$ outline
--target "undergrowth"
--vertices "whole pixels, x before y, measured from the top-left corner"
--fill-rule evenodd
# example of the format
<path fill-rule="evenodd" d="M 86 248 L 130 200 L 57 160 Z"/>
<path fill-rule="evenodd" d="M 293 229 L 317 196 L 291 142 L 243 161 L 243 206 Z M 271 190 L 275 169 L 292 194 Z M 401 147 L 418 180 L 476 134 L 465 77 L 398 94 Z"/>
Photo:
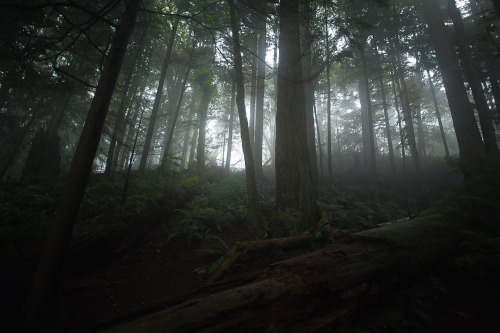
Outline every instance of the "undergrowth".
<path fill-rule="evenodd" d="M 198 193 L 190 203 L 188 208 L 178 209 L 179 212 L 183 213 L 184 218 L 175 222 L 171 227 L 171 233 L 167 240 L 170 242 L 174 240 L 180 240 L 185 241 L 188 249 L 191 247 L 193 240 L 203 241 L 209 237 L 213 237 L 226 231 L 234 230 L 235 225 L 246 222 L 247 209 L 246 204 L 246 185 L 245 178 L 241 176 L 232 176 L 213 183 L 207 183 L 200 186 Z"/>

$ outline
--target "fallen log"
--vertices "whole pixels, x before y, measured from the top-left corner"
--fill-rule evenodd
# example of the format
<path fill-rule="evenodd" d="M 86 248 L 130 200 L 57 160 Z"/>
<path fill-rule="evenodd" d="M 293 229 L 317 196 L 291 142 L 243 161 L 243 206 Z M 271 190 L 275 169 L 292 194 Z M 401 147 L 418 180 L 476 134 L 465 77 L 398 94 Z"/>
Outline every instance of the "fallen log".
<path fill-rule="evenodd" d="M 418 274 L 434 265 L 457 246 L 460 235 L 460 228 L 451 216 L 434 215 L 365 231 L 351 235 L 348 239 L 325 246 L 323 249 L 272 264 L 266 269 L 238 283 L 232 282 L 226 286 L 222 285 L 195 295 L 179 304 L 113 327 L 103 331 L 108 333 L 121 332 L 272 332 L 306 332 L 342 330 L 350 320 L 368 301 L 373 300 L 385 289 Z"/>

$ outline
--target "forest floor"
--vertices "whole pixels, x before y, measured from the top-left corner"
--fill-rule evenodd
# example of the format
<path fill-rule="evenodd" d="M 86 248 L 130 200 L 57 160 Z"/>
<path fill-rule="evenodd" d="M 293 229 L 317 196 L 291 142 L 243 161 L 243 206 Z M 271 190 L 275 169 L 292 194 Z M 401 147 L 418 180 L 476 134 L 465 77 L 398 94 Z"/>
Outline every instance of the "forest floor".
<path fill-rule="evenodd" d="M 161 222 L 125 251 L 121 257 L 106 266 L 88 274 L 66 279 L 62 284 L 60 310 L 57 316 L 60 320 L 59 332 L 83 332 L 92 331 L 98 325 L 118 317 L 136 316 L 138 311 L 148 311 L 152 307 L 170 302 L 176 302 L 176 297 L 181 297 L 202 287 L 210 275 L 206 272 L 210 267 L 220 256 L 200 251 L 210 243 L 214 242 L 209 240 L 204 242 L 196 241 L 187 249 L 186 244 L 179 242 L 167 242 L 169 231 L 164 226 Z M 231 232 L 219 235 L 230 247 L 237 242 L 253 239 L 253 229 L 243 222 L 238 228 Z M 184 219 L 183 213 L 179 212 L 170 217 L 171 221 Z"/>
<path fill-rule="evenodd" d="M 180 302 L 188 295 L 205 286 L 211 275 L 212 269 L 234 244 L 255 239 L 253 228 L 243 219 L 239 219 L 229 228 L 223 228 L 210 234 L 214 237 L 184 238 L 171 238 L 176 231 L 174 226 L 186 220 L 197 196 L 193 194 L 189 194 L 161 214 L 157 214 L 147 223 L 136 223 L 134 229 L 117 232 L 118 238 L 125 233 L 135 235 L 132 240 L 103 239 L 111 245 L 106 249 L 100 245 L 92 250 L 93 242 L 88 243 L 78 250 L 76 256 L 69 253 L 67 270 L 62 282 L 55 320 L 54 332 L 93 332 Z M 450 253 L 445 261 L 410 280 L 406 280 L 392 287 L 373 302 L 369 302 L 344 326 L 343 332 L 500 332 L 500 238 L 497 227 L 493 227 L 494 233 L 482 229 L 464 231 L 462 242 L 457 253 Z M 9 271 L 0 275 L 0 288 L 5 295 L 0 302 L 0 332 L 15 332 L 15 322 L 34 267 L 34 261 L 14 259 L 18 263 L 6 265 Z M 291 253 L 281 251 L 254 259 L 237 267 L 239 273 L 266 268 L 270 263 L 313 250 L 310 244 Z M 357 217 L 368 210 L 358 203 L 350 215 Z M 338 208 L 338 204 L 347 205 L 340 199 L 334 203 L 323 204 L 323 209 Z M 490 216 L 487 225 L 495 225 L 499 222 Z M 273 210 L 265 209 L 264 213 L 268 219 Z M 87 253 L 93 250 L 94 254 L 85 259 Z M 107 257 L 103 260 L 94 260 L 100 256 Z M 229 184 L 228 188 L 234 189 L 234 184 Z M 107 253 L 119 253 L 110 257 Z M 379 218 L 378 223 L 385 222 Z"/>

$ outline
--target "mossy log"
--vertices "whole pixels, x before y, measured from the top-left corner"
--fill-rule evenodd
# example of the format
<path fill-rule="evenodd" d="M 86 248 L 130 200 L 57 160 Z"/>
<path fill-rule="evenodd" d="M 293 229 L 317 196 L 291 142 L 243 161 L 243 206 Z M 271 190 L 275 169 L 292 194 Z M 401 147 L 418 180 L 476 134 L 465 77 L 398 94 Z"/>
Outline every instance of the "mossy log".
<path fill-rule="evenodd" d="M 342 241 L 327 245 L 320 250 L 275 263 L 250 278 L 208 288 L 178 304 L 109 328 L 104 332 L 232 332 L 307 332 L 340 330 L 346 326 L 351 318 L 369 301 L 374 301 L 388 288 L 398 283 L 408 281 L 426 269 L 432 267 L 457 247 L 461 229 L 451 216 L 434 215 L 353 234 Z"/>

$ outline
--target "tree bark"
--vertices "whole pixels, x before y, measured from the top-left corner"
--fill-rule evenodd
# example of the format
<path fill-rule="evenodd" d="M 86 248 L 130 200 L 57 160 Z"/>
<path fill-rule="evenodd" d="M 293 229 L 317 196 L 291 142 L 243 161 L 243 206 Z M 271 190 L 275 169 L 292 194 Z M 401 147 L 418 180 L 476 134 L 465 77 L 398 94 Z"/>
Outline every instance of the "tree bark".
<path fill-rule="evenodd" d="M 30 330 L 36 329 L 38 331 L 47 325 L 48 316 L 53 308 L 54 302 L 58 288 L 60 275 L 64 260 L 64 256 L 68 247 L 79 208 L 92 168 L 93 161 L 100 141 L 102 130 L 130 37 L 132 33 L 139 10 L 140 0 L 128 1 L 127 6 L 116 32 L 109 55 L 106 59 L 100 79 L 72 162 L 65 187 L 57 209 L 55 219 L 51 226 L 46 243 L 35 274 L 34 280 L 26 301 L 25 314 L 25 327 Z"/>
<path fill-rule="evenodd" d="M 253 148 L 255 159 L 255 167 L 257 179 L 262 180 L 262 159 L 263 137 L 264 102 L 265 84 L 265 73 L 266 65 L 265 61 L 266 51 L 266 14 L 260 13 L 258 18 L 259 22 L 258 25 L 259 35 L 258 40 L 257 79 L 256 96 L 255 119 L 255 142 Z M 262 9 L 266 9 L 266 1 L 258 3 L 258 8 Z"/>
<path fill-rule="evenodd" d="M 174 305 L 103 331 L 104 333 L 127 332 L 271 332 L 334 332 L 346 327 L 354 316 L 387 293 L 406 285 L 423 272 L 434 267 L 458 246 L 461 237 L 455 221 L 446 216 L 435 215 L 428 217 L 399 223 L 354 234 L 347 241 L 330 244 L 320 250 L 273 264 L 263 271 L 247 274 L 244 279 L 238 279 L 210 287 Z"/>
<path fill-rule="evenodd" d="M 453 23 L 456 38 L 459 47 L 461 62 L 466 78 L 469 83 L 476 106 L 479 117 L 481 130 L 485 148 L 487 154 L 497 157 L 500 156 L 495 135 L 491 113 L 482 87 L 481 82 L 474 63 L 469 45 L 465 37 L 465 27 L 460 12 L 456 6 L 455 0 L 448 0 L 448 11 Z"/>
<path fill-rule="evenodd" d="M 373 127 L 374 127 L 370 93 L 367 67 L 366 58 L 364 50 L 360 50 L 361 57 L 362 63 L 364 83 L 366 99 L 366 107 L 368 127 L 369 144 L 370 162 L 370 166 L 371 170 L 374 193 L 374 198 L 376 203 L 380 203 L 378 184 L 378 175 L 376 162 L 375 139 Z M 363 148 L 365 151 L 366 147 Z"/>
<path fill-rule="evenodd" d="M 276 228 L 276 233 L 289 233 L 293 234 L 302 232 L 317 222 L 318 213 L 316 200 L 317 194 L 307 139 L 307 123 L 301 62 L 299 0 L 289 0 L 281 1 L 279 9 L 280 25 L 279 46 L 280 50 L 279 55 L 276 127 L 276 194 L 277 212 L 273 228 Z"/>
<path fill-rule="evenodd" d="M 234 67 L 236 87 L 236 101 L 240 123 L 240 130 L 242 143 L 242 147 L 245 163 L 245 170 L 248 200 L 247 202 L 249 217 L 256 230 L 258 239 L 266 237 L 267 231 L 267 226 L 265 222 L 258 202 L 257 183 L 251 144 L 245 107 L 245 100 L 244 84 L 242 68 L 241 49 L 239 35 L 239 22 L 236 11 L 235 5 L 233 0 L 227 0 L 231 19 L 231 28 L 234 45 Z"/>
<path fill-rule="evenodd" d="M 433 0 L 421 0 L 422 5 L 425 18 L 429 28 L 429 32 L 436 51 L 436 55 L 439 67 L 442 75 L 459 147 L 460 155 L 466 159 L 472 159 L 476 153 L 484 151 L 484 147 L 474 115 L 468 99 L 461 75 L 460 66 L 450 37 L 442 19 L 439 3 Z"/>
<path fill-rule="evenodd" d="M 312 72 L 312 50 L 313 38 L 311 30 L 311 22 L 313 18 L 313 12 L 312 3 L 309 1 L 301 1 L 302 14 L 301 27 L 303 32 L 302 45 L 302 51 L 303 55 L 302 60 L 302 64 L 304 83 L 304 97 L 306 117 L 307 135 L 307 139 L 310 156 L 309 158 L 312 170 L 313 184 L 318 184 L 318 165 L 316 149 L 316 142 L 314 124 L 314 83 L 313 85 L 314 76 Z"/>

